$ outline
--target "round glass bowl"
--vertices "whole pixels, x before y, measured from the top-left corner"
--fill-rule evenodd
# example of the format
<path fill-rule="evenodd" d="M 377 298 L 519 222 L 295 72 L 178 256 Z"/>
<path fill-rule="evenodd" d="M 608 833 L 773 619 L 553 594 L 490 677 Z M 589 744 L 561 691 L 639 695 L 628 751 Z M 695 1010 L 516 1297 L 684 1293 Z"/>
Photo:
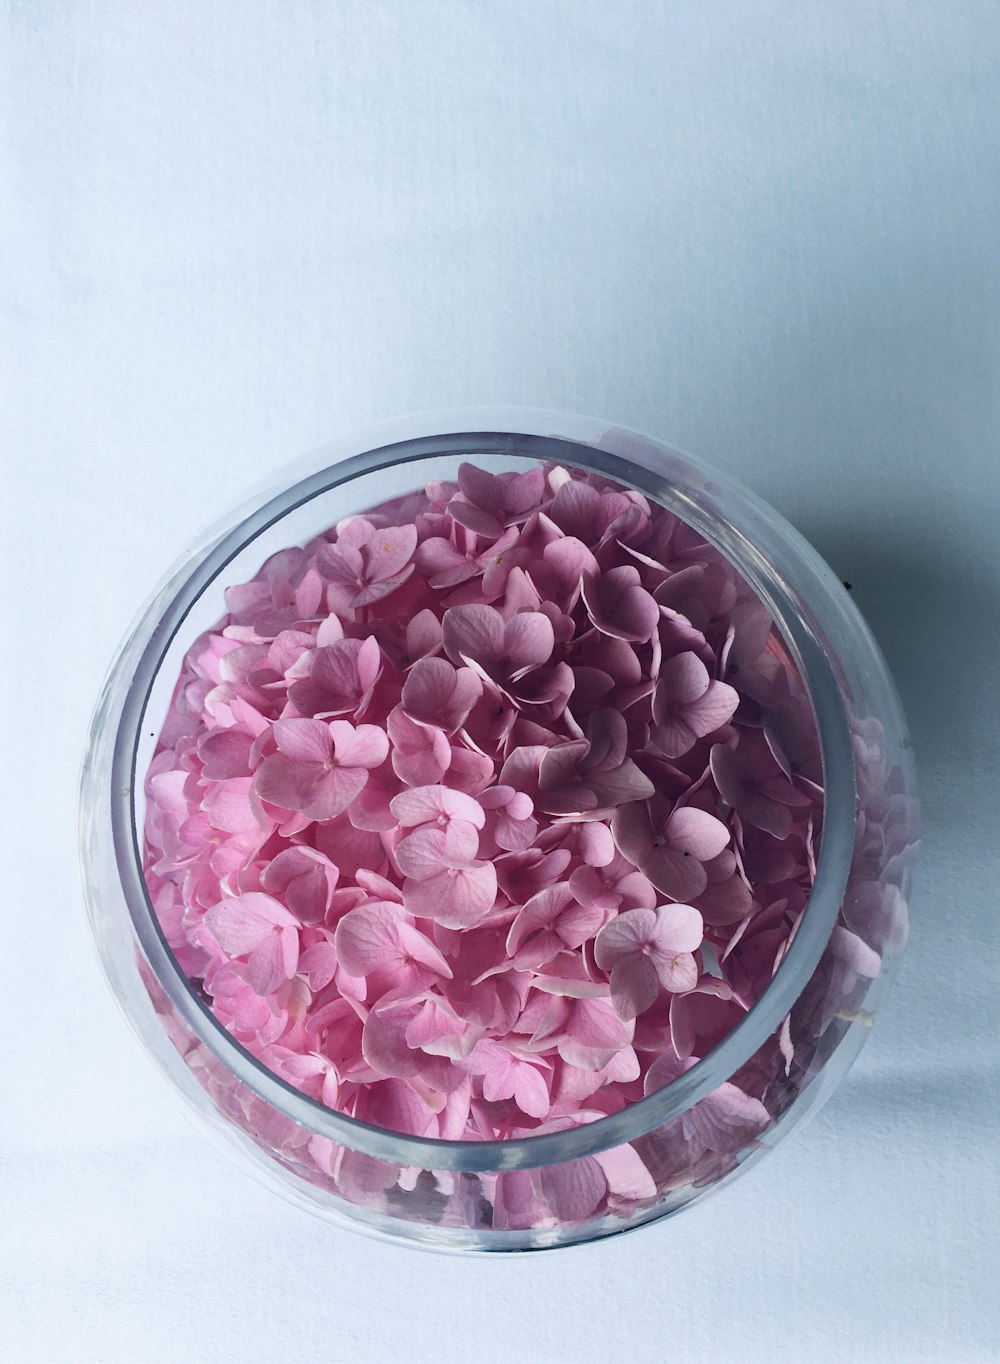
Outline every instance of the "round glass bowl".
<path fill-rule="evenodd" d="M 910 871 L 918 833 L 913 770 L 904 718 L 883 658 L 841 582 L 789 525 L 737 482 L 651 440 L 588 420 L 548 414 L 467 414 L 424 419 L 313 453 L 275 490 L 250 502 L 190 547 L 143 611 L 110 671 L 92 725 L 81 788 L 81 850 L 88 908 L 103 967 L 123 1012 L 150 1055 L 207 1126 L 273 1187 L 312 1212 L 379 1235 L 442 1250 L 506 1251 L 554 1247 L 608 1236 L 671 1215 L 727 1182 L 770 1149 L 827 1096 L 847 1071 L 869 1031 L 891 960 L 905 944 Z M 613 1115 L 570 1129 L 502 1142 L 449 1141 L 409 1136 L 371 1126 L 326 1108 L 263 1067 L 217 1021 L 168 948 L 148 897 L 142 869 L 143 778 L 188 645 L 225 615 L 224 588 L 251 579 L 271 553 L 307 541 L 336 522 L 435 480 L 451 480 L 465 459 L 496 473 L 548 461 L 613 479 L 676 513 L 726 556 L 767 605 L 811 699 L 821 744 L 825 809 L 814 887 L 788 951 L 761 998 L 713 1050 L 661 1090 Z M 714 1139 L 713 1095 L 733 1079 L 762 1100 L 770 1122 L 752 1141 Z"/>

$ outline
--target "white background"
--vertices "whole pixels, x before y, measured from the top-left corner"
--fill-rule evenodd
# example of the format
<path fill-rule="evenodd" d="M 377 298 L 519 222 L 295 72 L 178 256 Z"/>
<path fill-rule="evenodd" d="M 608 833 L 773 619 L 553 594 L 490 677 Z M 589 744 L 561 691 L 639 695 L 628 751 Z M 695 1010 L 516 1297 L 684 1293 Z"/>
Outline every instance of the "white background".
<path fill-rule="evenodd" d="M 334 1364 L 590 1364 L 597 1361 L 936 1362 L 1000 1359 L 998 1208 L 998 514 L 1000 510 L 1000 14 L 993 0 L 565 0 L 167 0 L 5 0 L 0 215 L 3 365 L 5 731 L 0 1281 L 4 1357 L 14 1364 L 163 1364 L 207 1359 Z M 334 1231 L 259 1189 L 190 1127 L 119 1021 L 89 947 L 75 868 L 73 787 L 90 710 L 112 651 L 147 591 L 195 532 L 277 464 L 343 430 L 418 409 L 499 403 L 583 410 L 662 436 L 738 474 L 781 509 L 852 583 L 897 675 L 921 764 L 927 838 L 910 952 L 866 1052 L 836 1097 L 810 1126 L 725 1194 L 660 1227 L 584 1250 L 490 1261 L 436 1258 Z"/>

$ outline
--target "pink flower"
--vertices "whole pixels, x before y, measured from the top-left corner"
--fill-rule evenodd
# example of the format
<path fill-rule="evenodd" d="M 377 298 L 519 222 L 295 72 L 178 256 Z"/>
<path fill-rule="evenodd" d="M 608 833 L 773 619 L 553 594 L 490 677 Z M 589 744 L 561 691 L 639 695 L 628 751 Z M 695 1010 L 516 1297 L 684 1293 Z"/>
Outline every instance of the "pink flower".
<path fill-rule="evenodd" d="M 616 912 L 621 909 L 642 908 L 653 909 L 656 904 L 656 892 L 651 882 L 616 851 L 611 860 L 600 867 L 585 865 L 576 868 L 570 876 L 569 887 L 580 903 L 600 910 Z"/>
<path fill-rule="evenodd" d="M 546 963 L 563 950 L 578 948 L 596 933 L 606 917 L 602 910 L 579 904 L 568 885 L 559 885 L 542 891 L 526 903 L 514 919 L 507 937 L 506 950 L 515 969 L 536 968 Z"/>
<path fill-rule="evenodd" d="M 459 467 L 458 482 L 461 493 L 449 502 L 448 511 L 452 518 L 478 534 L 498 538 L 505 526 L 525 520 L 535 510 L 545 491 L 544 473 L 540 467 L 535 467 L 522 474 L 507 472 L 495 475 L 466 463 Z"/>
<path fill-rule="evenodd" d="M 711 1151 L 726 1155 L 734 1153 L 758 1137 L 770 1121 L 770 1116 L 762 1103 L 727 1081 L 681 1115 L 681 1133 L 684 1141 L 690 1143 L 695 1152 Z M 669 1053 L 654 1061 L 647 1072 L 644 1083 L 644 1094 L 651 1094 L 677 1078 L 695 1063 L 693 1059 L 680 1061 Z"/>
<path fill-rule="evenodd" d="M 533 802 L 527 794 L 502 784 L 496 784 L 482 792 L 478 799 L 480 807 L 485 813 L 485 826 L 489 837 L 498 847 L 508 851 L 524 851 L 532 845 L 537 834 L 538 825 L 533 816 Z"/>
<path fill-rule="evenodd" d="M 518 531 L 513 526 L 491 545 L 482 548 L 476 533 L 457 527 L 454 540 L 442 537 L 431 537 L 422 542 L 417 551 L 416 561 L 419 569 L 428 579 L 430 587 L 434 589 L 452 588 L 490 572 L 491 567 L 501 565 L 504 555 L 512 549 L 518 538 Z M 503 590 L 503 581 L 494 584 L 496 596 Z M 485 584 L 482 591 L 492 597 L 492 592 L 486 593 Z"/>
<path fill-rule="evenodd" d="M 506 622 L 500 612 L 490 605 L 450 607 L 443 617 L 443 638 L 445 650 L 453 660 L 465 663 L 491 684 L 505 690 L 528 672 L 549 660 L 554 646 L 553 627 L 547 616 L 539 612 L 521 612 Z"/>
<path fill-rule="evenodd" d="M 544 1118 L 548 1113 L 550 1105 L 548 1080 L 552 1064 L 541 1058 L 485 1038 L 477 1043 L 470 1053 L 459 1065 L 471 1074 L 482 1076 L 482 1094 L 487 1101 L 494 1102 L 512 1098 L 525 1114 L 537 1118 Z"/>
<path fill-rule="evenodd" d="M 664 801 L 657 799 L 649 802 L 639 802 L 619 808 L 612 819 L 612 830 L 616 844 L 623 856 L 636 865 L 662 893 L 676 900 L 688 899 L 703 892 L 709 882 L 704 864 L 719 854 L 730 842 L 729 830 L 722 822 L 704 811 L 691 807 L 680 807 L 666 817 Z"/>
<path fill-rule="evenodd" d="M 298 811 L 311 820 L 328 820 L 345 811 L 367 783 L 369 769 L 379 766 L 388 755 L 389 747 L 385 732 L 374 725 L 355 726 L 346 721 L 323 722 L 306 718 L 275 721 L 274 734 L 279 752 L 263 760 L 254 780 L 254 788 L 260 799 L 287 810 Z"/>
<path fill-rule="evenodd" d="M 734 689 L 721 682 L 711 680 L 707 669 L 696 654 L 688 651 L 663 661 L 653 698 L 652 713 L 655 724 L 653 738 L 663 753 L 672 758 L 682 756 L 701 738 L 717 730 L 732 717 L 739 703 L 739 695 Z"/>
<path fill-rule="evenodd" d="M 673 993 L 690 990 L 697 984 L 698 972 L 693 953 L 702 944 L 703 922 L 700 913 L 690 905 L 672 904 L 653 909 L 635 909 L 619 914 L 599 932 L 595 941 L 595 961 L 600 969 L 610 973 L 611 994 L 617 1014 L 624 1019 L 633 1018 L 653 1003 L 661 987 Z"/>
<path fill-rule="evenodd" d="M 592 711 L 587 720 L 586 737 L 558 745 L 546 750 L 540 760 L 538 784 L 538 807 L 548 813 L 563 815 L 578 814 L 640 800 L 655 793 L 652 784 L 626 754 L 628 740 L 626 720 L 617 711 L 604 708 Z"/>
<path fill-rule="evenodd" d="M 308 676 L 291 682 L 288 691 L 289 701 L 302 716 L 323 717 L 349 715 L 357 719 L 367 710 L 380 669 L 380 651 L 376 640 L 370 636 L 366 640 L 343 639 L 315 651 L 308 663 Z"/>
<path fill-rule="evenodd" d="M 442 658 L 422 658 L 415 663 L 408 674 L 402 690 L 402 706 L 407 715 L 418 724 L 439 728 L 452 735 L 465 724 L 471 710 L 482 694 L 483 686 L 479 676 L 471 667 L 456 669 Z"/>
<path fill-rule="evenodd" d="M 341 529 L 336 543 L 321 546 L 315 559 L 320 574 L 330 584 L 330 602 L 343 609 L 355 609 L 383 599 L 408 579 L 414 567 L 410 562 L 417 543 L 417 531 L 413 525 L 377 527 L 363 517 L 356 517 Z"/>
<path fill-rule="evenodd" d="M 584 578 L 582 589 L 583 600 L 592 623 L 601 633 L 632 642 L 646 642 L 654 636 L 660 617 L 659 607 L 651 595 L 642 587 L 639 571 L 631 564 L 609 570 L 597 577 Z"/>
<path fill-rule="evenodd" d="M 282 901 L 302 924 L 317 924 L 322 922 L 333 903 L 339 877 L 339 869 L 323 854 L 311 848 L 294 846 L 285 849 L 276 855 L 264 870 L 261 880 L 262 889 Z"/>
<path fill-rule="evenodd" d="M 475 861 L 475 851 L 456 842 L 463 836 L 462 830 L 475 830 L 469 822 L 458 821 L 447 829 L 431 827 L 418 830 L 400 843 L 396 850 L 397 860 L 405 878 L 403 885 L 404 906 L 417 918 L 430 918 L 447 927 L 467 928 L 477 923 L 488 914 L 496 899 L 497 883 L 496 871 L 491 863 Z"/>
<path fill-rule="evenodd" d="M 352 976 L 367 976 L 378 970 L 391 970 L 397 975 L 411 968 L 424 968 L 418 974 L 451 978 L 451 969 L 438 949 L 416 929 L 395 902 L 369 902 L 349 911 L 336 926 L 335 947 L 340 964 Z"/>
<path fill-rule="evenodd" d="M 721 743 L 714 745 L 710 756 L 712 776 L 722 798 L 748 823 L 780 839 L 788 838 L 793 821 L 792 808 L 810 805 L 809 797 L 797 791 L 778 765 L 763 736 L 752 731 L 742 730 L 736 749 Z"/>
<path fill-rule="evenodd" d="M 400 704 L 390 712 L 386 722 L 389 737 L 392 742 L 392 766 L 401 780 L 411 786 L 438 783 L 452 762 L 452 749 L 447 737 L 442 730 L 421 725 L 410 719 Z"/>
<path fill-rule="evenodd" d="M 268 996 L 295 974 L 299 957 L 298 921 L 292 913 L 272 897 L 258 892 L 248 892 L 219 902 L 205 913 L 205 924 L 224 951 L 235 957 L 246 958 L 246 981 L 257 995 Z"/>

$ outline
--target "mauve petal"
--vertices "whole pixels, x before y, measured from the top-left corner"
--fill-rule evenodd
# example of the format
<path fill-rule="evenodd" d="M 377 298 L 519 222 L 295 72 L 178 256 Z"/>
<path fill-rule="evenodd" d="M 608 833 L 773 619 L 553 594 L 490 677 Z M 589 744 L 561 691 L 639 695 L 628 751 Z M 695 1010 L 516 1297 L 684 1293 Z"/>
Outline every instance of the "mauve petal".
<path fill-rule="evenodd" d="M 250 772 L 250 751 L 253 740 L 250 734 L 234 730 L 214 730 L 202 737 L 197 746 L 198 753 L 203 765 L 202 776 L 211 781 L 247 776 Z"/>
<path fill-rule="evenodd" d="M 555 643 L 552 623 L 547 616 L 539 612 L 526 611 L 517 613 L 505 626 L 502 645 L 502 655 L 511 671 L 538 666 L 550 660 Z"/>
<path fill-rule="evenodd" d="M 631 759 L 626 759 L 617 769 L 601 773 L 592 777 L 589 784 L 597 797 L 599 805 L 611 807 L 646 799 L 656 793 L 652 783 Z"/>
<path fill-rule="evenodd" d="M 448 505 L 448 513 L 454 521 L 476 534 L 488 539 L 497 539 L 503 531 L 502 521 L 497 517 L 457 497 L 451 500 Z"/>
<path fill-rule="evenodd" d="M 582 825 L 578 834 L 578 848 L 581 859 L 589 866 L 598 867 L 606 866 L 613 860 L 615 849 L 614 839 L 610 830 L 604 823 L 593 822 Z"/>
<path fill-rule="evenodd" d="M 424 608 L 407 622 L 405 635 L 406 653 L 410 661 L 434 654 L 440 648 L 442 635 L 440 622 L 434 612 L 428 608 Z"/>
<path fill-rule="evenodd" d="M 661 700 L 685 707 L 703 695 L 709 687 L 710 680 L 708 670 L 696 654 L 690 651 L 686 651 L 663 660 L 660 671 L 660 683 L 656 694 Z M 656 700 L 654 700 L 654 719 L 660 720 L 661 716 L 657 714 Z"/>
<path fill-rule="evenodd" d="M 608 1191 L 608 1182 L 602 1167 L 594 1157 L 585 1157 L 556 1165 L 542 1167 L 539 1173 L 541 1189 L 553 1214 L 562 1223 L 581 1221 L 593 1215 L 601 1204 Z"/>
<path fill-rule="evenodd" d="M 532 934 L 545 927 L 551 926 L 568 907 L 575 903 L 574 895 L 566 884 L 544 890 L 532 897 L 521 909 L 511 925 L 506 942 L 506 949 L 509 956 L 514 956 L 525 941 Z"/>
<path fill-rule="evenodd" d="M 273 731 L 274 738 L 280 752 L 290 758 L 300 762 L 321 763 L 331 757 L 332 743 L 329 726 L 322 721 L 310 719 L 280 719 L 274 722 Z"/>
<path fill-rule="evenodd" d="M 448 928 L 468 928 L 479 922 L 492 909 L 496 896 L 496 873 L 491 863 L 479 863 L 460 868 L 446 868 L 424 879 L 406 878 L 403 888 L 405 907 L 415 917 L 432 919 Z"/>
<path fill-rule="evenodd" d="M 444 648 L 455 663 L 472 659 L 487 668 L 499 659 L 503 650 L 504 638 L 504 621 L 499 611 L 492 607 L 483 605 L 465 605 L 451 607 L 445 612 L 442 622 L 442 635 Z"/>
<path fill-rule="evenodd" d="M 225 951 L 235 956 L 242 956 L 253 950 L 266 934 L 271 932 L 273 921 L 256 910 L 250 896 L 244 896 L 225 899 L 208 909 L 204 918 L 206 926 Z"/>
<path fill-rule="evenodd" d="M 322 821 L 330 820 L 344 812 L 368 782 L 368 772 L 364 769 L 338 767 L 325 773 L 308 800 L 300 807 L 301 813 L 311 820 Z"/>
<path fill-rule="evenodd" d="M 395 849 L 396 861 L 404 875 L 416 880 L 424 879 L 446 868 L 463 865 L 475 859 L 479 846 L 478 834 L 474 825 L 464 820 L 452 820 L 444 827 L 430 826 L 422 828 L 402 839 Z"/>
<path fill-rule="evenodd" d="M 321 796 L 328 773 L 324 764 L 301 762 L 278 752 L 265 758 L 258 769 L 253 780 L 253 788 L 260 799 L 288 811 L 303 811 Z"/>
<path fill-rule="evenodd" d="M 652 959 L 656 973 L 664 988 L 673 993 L 683 993 L 693 989 L 698 981 L 698 969 L 694 957 L 689 953 L 682 952 L 664 956 L 657 955 Z"/>
<path fill-rule="evenodd" d="M 688 721 L 686 711 L 667 713 L 664 719 L 653 727 L 651 737 L 665 757 L 674 759 L 682 757 L 690 751 L 699 737 Z"/>
<path fill-rule="evenodd" d="M 674 811 L 666 823 L 663 835 L 667 844 L 671 847 L 688 853 L 702 863 L 719 855 L 730 844 L 730 831 L 724 823 L 706 812 L 690 805 Z"/>
<path fill-rule="evenodd" d="M 719 681 L 712 681 L 703 695 L 688 706 L 685 713 L 689 724 L 700 739 L 714 732 L 731 719 L 739 704 L 739 694 L 731 687 Z"/>
<path fill-rule="evenodd" d="M 701 894 L 707 884 L 707 875 L 701 862 L 689 852 L 665 845 L 657 847 L 643 858 L 640 868 L 657 889 L 672 899 L 687 902 Z"/>
<path fill-rule="evenodd" d="M 426 576 L 431 587 L 440 590 L 456 586 L 476 576 L 481 570 L 475 559 L 457 549 L 450 540 L 435 537 L 422 542 L 415 553 L 418 570 Z"/>

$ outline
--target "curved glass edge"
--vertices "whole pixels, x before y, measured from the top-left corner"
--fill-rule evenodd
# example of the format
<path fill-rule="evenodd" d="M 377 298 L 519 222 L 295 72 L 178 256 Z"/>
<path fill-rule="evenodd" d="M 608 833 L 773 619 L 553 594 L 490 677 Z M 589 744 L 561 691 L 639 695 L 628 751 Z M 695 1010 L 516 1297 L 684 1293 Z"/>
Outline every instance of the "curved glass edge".
<path fill-rule="evenodd" d="M 817 572 L 831 582 L 836 583 L 837 596 L 842 599 L 840 603 L 842 619 L 839 623 L 849 637 L 854 651 L 852 659 L 856 666 L 859 630 L 868 647 L 867 669 L 861 671 L 868 671 L 866 680 L 870 690 L 874 683 L 876 692 L 880 689 L 878 683 L 882 684 L 881 689 L 884 693 L 888 688 L 888 696 L 880 697 L 883 714 L 889 713 L 890 729 L 893 720 L 898 721 L 898 702 L 893 706 L 894 698 L 884 667 L 873 645 L 853 607 L 830 572 L 806 545 L 799 541 L 800 558 L 812 559 L 811 568 L 814 576 Z M 659 469 L 650 471 L 662 477 L 663 459 L 679 461 L 679 467 L 687 473 L 695 472 L 700 480 L 699 497 L 706 500 L 722 493 L 721 489 L 704 470 L 693 470 L 693 466 L 660 447 L 627 433 L 615 432 L 605 439 L 607 444 L 616 445 L 618 449 L 607 450 L 605 453 L 612 456 L 616 465 L 619 458 L 627 458 L 635 463 L 642 464 L 647 460 L 654 463 L 659 462 Z M 495 1170 L 535 1168 L 545 1163 L 543 1156 L 551 1161 L 564 1163 L 573 1156 L 590 1154 L 586 1149 L 579 1152 L 570 1149 L 566 1137 L 581 1134 L 592 1139 L 596 1134 L 596 1129 L 605 1127 L 609 1120 L 603 1120 L 589 1129 L 578 1129 L 576 1133 L 559 1133 L 550 1143 L 554 1149 L 550 1152 L 530 1152 L 525 1158 L 510 1164 L 494 1160 L 488 1168 Z M 450 1161 L 443 1159 L 448 1153 L 440 1148 L 449 1144 L 432 1141 L 422 1141 L 412 1138 L 400 1138 L 388 1133 L 391 1150 L 384 1152 L 393 1162 L 412 1161 L 414 1157 L 425 1157 L 439 1169 L 458 1168 L 452 1166 Z M 94 760 L 99 756 L 95 751 L 91 755 L 92 760 L 85 772 L 83 802 L 83 837 L 87 858 L 92 861 L 96 846 L 101 840 L 101 829 L 94 824 L 94 820 L 87 817 L 101 809 L 101 781 L 88 781 L 88 776 L 93 779 L 96 769 Z M 794 533 L 782 523 L 774 524 L 776 519 L 762 504 L 752 505 L 757 501 L 739 489 L 740 509 L 743 513 L 749 506 L 751 511 L 756 511 L 759 520 L 763 512 L 763 520 L 768 524 L 764 527 L 772 539 L 776 536 L 780 540 L 794 537 Z M 115 674 L 110 679 L 96 717 L 94 731 L 96 741 L 99 730 L 107 737 L 109 723 L 113 723 L 114 713 L 119 707 L 120 697 L 115 697 L 114 690 Z M 120 944 L 107 942 L 106 935 L 100 931 L 100 926 L 95 923 L 95 930 L 105 963 L 106 968 L 114 957 L 115 950 Z M 146 617 L 146 621 L 157 619 L 162 596 L 169 596 L 178 577 L 183 577 L 183 568 L 180 574 L 176 574 L 168 581 L 166 589 L 158 595 Z M 127 999 L 130 992 L 127 988 L 129 972 L 126 968 L 113 973 L 112 985 L 122 999 Z M 764 567 L 761 571 L 765 573 L 774 571 L 773 567 L 768 568 L 766 541 L 767 537 L 756 531 L 755 536 L 755 545 L 750 547 L 760 552 Z M 598 464 L 599 471 L 618 478 L 622 481 L 636 485 L 636 479 L 630 476 L 617 467 L 607 468 Z M 695 1086 L 688 1086 L 688 1092 L 682 1102 L 677 1103 L 672 1112 L 676 1114 L 697 1101 L 700 1095 L 692 1092 Z M 599 1142 L 594 1143 L 591 1149 L 600 1151 L 615 1143 L 615 1134 L 611 1133 L 606 1136 L 602 1133 Z M 351 1135 L 339 1131 L 338 1136 L 350 1146 L 357 1146 L 361 1143 L 351 1141 Z M 664 1122 L 664 1112 L 652 1115 L 650 1126 Z M 532 1138 L 516 1144 L 526 1145 L 549 1141 L 549 1138 Z M 118 786 L 116 793 L 117 798 L 124 799 L 131 793 L 124 787 Z M 741 556 L 735 553 L 728 547 L 722 544 L 723 549 L 739 562 Z M 705 1092 L 714 1087 L 713 1080 L 717 1083 L 719 1076 L 710 1077 Z M 686 519 L 697 522 L 697 516 L 688 512 L 682 512 Z M 505 1143 L 503 1153 L 513 1154 L 510 1149 L 516 1143 Z M 633 1124 L 627 1135 L 634 1137 L 640 1135 Z M 467 1144 L 456 1143 L 466 1155 L 470 1149 Z M 135 1006 L 137 1001 L 132 1000 L 128 1011 L 132 1013 L 134 1022 Z M 315 1130 L 316 1123 L 307 1117 L 305 1125 Z M 845 682 L 850 683 L 850 678 L 845 676 L 840 677 L 840 687 L 844 687 Z M 912 783 L 912 773 L 909 773 L 909 781 L 904 779 L 902 786 L 909 787 Z M 815 669 L 809 668 L 807 662 L 806 670 L 811 682 Z M 620 447 L 624 440 L 628 446 L 627 457 Z M 662 1090 L 661 1094 L 653 1097 L 661 1100 L 667 1092 Z M 92 917 L 97 917 L 94 912 L 97 907 L 91 902 Z M 487 1153 L 479 1147 L 476 1153 L 481 1156 Z M 290 1091 L 297 1098 L 303 1098 L 297 1091 Z M 788 580 L 778 575 L 779 581 L 784 583 Z M 357 1208 L 350 1213 L 352 1217 L 356 1216 Z M 136 638 L 134 634 L 130 643 L 134 645 Z M 662 1209 L 657 1215 L 664 1215 L 666 1209 Z M 822 649 L 822 645 L 817 637 L 817 646 Z M 744 515 L 743 522 L 745 527 L 748 518 Z M 121 665 L 119 665 L 119 682 L 121 679 Z M 149 1039 L 147 1035 L 144 1039 L 149 1046 Z M 342 1119 L 343 1124 L 351 1121 Z M 769 597 L 769 591 L 762 594 Z M 854 691 L 858 692 L 858 687 L 854 686 Z M 441 448 L 438 444 L 435 453 Z M 675 1098 L 677 1091 L 675 1087 L 671 1086 L 675 1091 Z M 635 1113 L 634 1108 L 628 1113 Z M 382 1153 L 372 1152 L 373 1155 Z M 718 541 L 718 537 L 712 536 Z"/>

